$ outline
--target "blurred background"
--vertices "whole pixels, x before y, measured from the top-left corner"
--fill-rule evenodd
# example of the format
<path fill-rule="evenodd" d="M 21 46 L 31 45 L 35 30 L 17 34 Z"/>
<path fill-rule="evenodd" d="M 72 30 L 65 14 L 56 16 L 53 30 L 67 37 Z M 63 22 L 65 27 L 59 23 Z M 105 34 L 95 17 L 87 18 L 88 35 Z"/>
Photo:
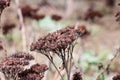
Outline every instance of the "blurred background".
<path fill-rule="evenodd" d="M 2 44 L 4 49 L 3 50 L 0 46 L 0 59 L 2 59 L 4 55 L 5 56 L 4 52 L 7 55 L 9 55 L 19 51 L 23 51 L 25 45 L 26 50 L 34 55 L 36 59 L 36 62 L 49 64 L 49 62 L 46 57 L 36 52 L 30 52 L 29 47 L 31 43 L 35 41 L 40 37 L 44 36 L 47 34 L 66 27 L 68 26 L 75 25 L 82 25 L 86 26 L 86 28 L 90 33 L 90 35 L 80 39 L 78 39 L 77 44 L 74 49 L 73 55 L 74 57 L 75 64 L 77 67 L 82 73 L 84 77 L 84 80 L 93 80 L 98 72 L 99 72 L 98 67 L 99 64 L 107 65 L 106 64 L 114 55 L 114 50 L 119 44 L 120 46 L 120 26 L 119 22 L 116 21 L 116 16 L 115 18 L 116 13 L 120 10 L 120 6 L 118 6 L 119 0 L 19 0 L 19 8 L 21 9 L 22 13 L 23 20 L 24 26 L 24 31 L 22 28 L 19 20 L 18 9 L 15 1 L 13 0 L 12 1 L 10 7 L 7 7 L 3 12 L 1 16 L 1 20 L 0 25 L 1 23 L 0 40 L 0 44 Z M 111 80 L 111 77 L 115 75 L 113 74 L 120 73 L 120 67 L 119 69 L 120 63 L 119 58 L 117 58 L 111 66 L 110 69 L 110 73 L 109 75 L 105 74 L 106 80 Z M 50 70 L 45 80 L 55 80 L 56 76 L 56 71 L 52 65 L 50 65 Z M 59 66 L 61 62 L 59 58 L 55 56 L 55 61 L 57 66 Z M 23 39 L 25 36 L 25 40 Z M 73 71 L 74 73 L 74 68 Z"/>

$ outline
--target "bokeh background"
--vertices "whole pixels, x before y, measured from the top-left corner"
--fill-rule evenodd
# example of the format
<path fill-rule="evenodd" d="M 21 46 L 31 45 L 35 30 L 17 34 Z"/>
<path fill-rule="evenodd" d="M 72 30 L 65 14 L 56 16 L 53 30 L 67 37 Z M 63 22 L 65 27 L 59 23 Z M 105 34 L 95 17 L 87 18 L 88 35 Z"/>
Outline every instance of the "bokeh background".
<path fill-rule="evenodd" d="M 17 9 L 16 4 L 14 0 L 12 0 L 10 7 L 7 7 L 3 12 L 1 16 L 1 20 L 0 25 L 1 23 L 0 40 L 3 43 L 0 43 L 4 46 L 4 50 L 0 50 L 0 59 L 2 60 L 5 55 L 10 55 L 14 53 L 19 51 L 23 51 L 23 41 L 22 36 L 26 37 L 25 43 L 26 41 L 26 45 L 27 52 L 29 52 L 34 55 L 36 59 L 35 61 L 39 63 L 45 63 L 49 65 L 50 65 L 50 69 L 46 75 L 45 80 L 55 80 L 56 78 L 56 71 L 47 58 L 40 54 L 36 52 L 30 52 L 30 44 L 35 41 L 40 37 L 44 36 L 49 33 L 72 25 L 84 25 L 90 33 L 91 34 L 85 37 L 86 38 L 78 39 L 77 43 L 78 43 L 75 48 L 73 53 L 74 57 L 75 64 L 77 67 L 82 73 L 84 77 L 84 80 L 93 80 L 95 77 L 98 72 L 99 74 L 98 65 L 101 63 L 105 66 L 108 61 L 114 56 L 114 49 L 120 45 L 120 26 L 119 22 L 116 21 L 116 17 L 115 16 L 116 14 L 120 9 L 119 5 L 118 7 L 119 0 L 115 0 L 110 4 L 108 4 L 110 0 L 19 0 L 20 2 L 20 8 L 23 9 L 23 17 L 25 28 L 24 26 L 25 30 L 24 35 L 22 32 L 17 13 Z M 116 73 L 120 73 L 120 69 L 119 67 L 120 65 L 119 56 L 113 63 L 110 68 L 110 73 L 109 75 L 105 74 L 106 80 L 110 80 L 113 78 L 110 78 L 116 74 Z M 102 15 L 101 17 L 97 16 L 96 15 L 95 19 L 90 19 L 92 18 L 85 19 L 88 13 L 93 10 Z M 56 55 L 54 58 L 57 66 L 59 67 L 61 62 L 59 58 Z M 56 20 L 51 17 L 55 15 L 59 16 L 60 20 Z M 29 14 L 27 13 L 36 14 L 38 15 L 34 15 L 34 16 Z M 73 68 L 72 73 L 76 70 Z M 31 8 L 30 10 L 27 8 Z M 37 9 L 37 11 L 34 10 Z"/>

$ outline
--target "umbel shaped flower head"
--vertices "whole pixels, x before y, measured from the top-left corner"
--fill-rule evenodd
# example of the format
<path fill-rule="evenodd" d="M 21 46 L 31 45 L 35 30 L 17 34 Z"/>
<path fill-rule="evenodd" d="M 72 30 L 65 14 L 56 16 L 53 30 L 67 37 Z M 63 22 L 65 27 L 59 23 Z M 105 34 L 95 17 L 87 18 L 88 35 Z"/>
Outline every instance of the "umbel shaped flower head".
<path fill-rule="evenodd" d="M 52 54 L 54 54 L 58 55 L 61 60 L 62 60 L 63 68 L 64 69 L 66 70 L 68 78 L 70 78 L 70 70 L 72 59 L 72 55 L 75 44 L 75 41 L 80 37 L 82 37 L 86 35 L 87 33 L 88 35 L 88 32 L 85 27 L 86 26 L 76 26 L 78 27 L 73 26 L 69 26 L 65 28 L 52 33 L 50 33 L 45 36 L 40 38 L 35 42 L 32 43 L 31 47 L 31 51 L 37 51 L 42 54 L 46 56 L 53 64 L 54 65 L 55 65 L 53 61 L 54 58 L 53 58 Z M 56 69 L 58 70 L 57 67 Z"/>

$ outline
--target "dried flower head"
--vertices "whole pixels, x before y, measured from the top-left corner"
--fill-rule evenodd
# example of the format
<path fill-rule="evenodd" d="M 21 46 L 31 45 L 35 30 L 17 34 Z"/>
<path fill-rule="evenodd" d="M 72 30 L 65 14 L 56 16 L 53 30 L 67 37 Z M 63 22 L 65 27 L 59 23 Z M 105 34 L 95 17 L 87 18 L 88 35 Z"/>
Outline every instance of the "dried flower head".
<path fill-rule="evenodd" d="M 34 60 L 34 57 L 31 55 L 27 53 L 23 52 L 18 52 L 20 53 L 14 54 L 11 56 L 14 58 L 22 58 L 26 60 Z"/>
<path fill-rule="evenodd" d="M 8 24 L 9 23 L 5 23 L 2 27 L 2 30 L 3 34 L 7 34 L 9 32 L 13 29 L 14 29 L 16 25 L 12 23 Z"/>
<path fill-rule="evenodd" d="M 47 69 L 48 71 L 48 68 L 46 64 L 40 64 L 42 65 L 36 64 L 32 66 L 31 65 L 31 70 L 37 73 L 42 73 L 46 71 Z"/>
<path fill-rule="evenodd" d="M 1 14 L 3 10 L 10 5 L 10 1 L 12 0 L 0 0 L 0 12 Z"/>
<path fill-rule="evenodd" d="M 115 75 L 117 76 L 114 76 L 112 80 L 120 80 L 120 75 Z"/>
<path fill-rule="evenodd" d="M 53 20 L 58 21 L 62 19 L 62 16 L 55 14 L 54 13 L 51 17 Z"/>
<path fill-rule="evenodd" d="M 54 51 L 52 52 L 56 51 L 57 48 L 57 50 L 61 49 L 65 50 L 66 49 L 68 45 L 72 44 L 78 37 L 82 37 L 82 36 L 86 35 L 87 31 L 84 26 L 80 26 L 76 29 L 73 28 L 75 27 L 68 27 L 64 29 L 56 31 L 57 32 L 50 33 L 44 37 L 38 39 L 38 41 L 34 43 L 32 43 L 31 48 L 32 51 L 35 50 L 41 51 L 40 52 L 44 50 L 45 51 Z"/>
<path fill-rule="evenodd" d="M 31 16 L 32 19 L 39 20 L 44 18 L 46 16 L 43 14 L 35 14 Z"/>
<path fill-rule="evenodd" d="M 104 69 L 104 67 L 102 63 L 99 63 L 98 66 L 98 70 Z"/>
<path fill-rule="evenodd" d="M 114 7 L 116 0 L 105 0 L 106 5 L 109 7 Z"/>
<path fill-rule="evenodd" d="M 39 7 L 36 7 L 34 8 L 28 5 L 23 6 L 21 7 L 22 13 L 24 17 L 28 17 L 32 19 L 39 20 L 40 19 L 42 19 L 46 16 L 43 14 L 37 14 L 37 12 L 39 9 Z"/>
<path fill-rule="evenodd" d="M 24 53 L 20 53 L 22 52 L 18 53 L 20 52 L 17 53 L 13 55 L 15 56 L 10 56 L 5 58 L 0 64 L 0 67 L 1 73 L 2 71 L 7 79 L 11 79 L 18 80 L 18 74 L 24 70 L 24 66 L 29 65 L 29 60 L 31 60 L 31 58 L 29 57 L 28 56 L 28 54 Z M 29 55 L 29 56 L 33 56 L 31 55 Z M 23 55 L 20 55 L 21 54 Z"/>
<path fill-rule="evenodd" d="M 48 71 L 48 69 L 47 65 L 43 64 L 39 65 L 40 64 L 36 64 L 30 67 L 32 68 L 28 69 L 27 69 L 23 71 L 20 73 L 19 74 L 20 79 L 18 80 L 40 80 L 44 77 L 44 73 L 47 69 Z"/>
<path fill-rule="evenodd" d="M 75 72 L 77 73 L 73 74 L 73 79 L 71 80 L 82 80 L 82 76 L 80 72 Z"/>
<path fill-rule="evenodd" d="M 0 41 L 0 50 L 3 50 L 4 49 L 2 43 L 2 41 Z"/>
<path fill-rule="evenodd" d="M 84 20 L 92 20 L 90 21 L 94 22 L 95 18 L 102 18 L 103 16 L 103 14 L 99 11 L 93 9 L 95 8 L 91 7 L 90 7 L 85 14 Z"/>
<path fill-rule="evenodd" d="M 43 37 L 38 39 L 38 41 L 32 43 L 30 50 L 33 51 L 37 51 L 44 55 L 54 64 L 53 60 L 53 56 L 51 55 L 51 51 L 54 54 L 58 55 L 61 58 L 63 66 L 63 69 L 65 69 L 69 77 L 70 73 L 68 73 L 68 70 L 71 65 L 72 55 L 73 50 L 75 45 L 75 40 L 79 39 L 78 38 L 83 36 L 86 35 L 86 31 L 87 32 L 85 28 L 86 27 L 80 26 L 76 28 L 73 25 L 72 27 L 70 26 L 52 33 L 50 33 L 47 35 Z"/>
<path fill-rule="evenodd" d="M 116 16 L 116 21 L 120 21 L 120 11 L 116 13 L 115 18 Z M 118 4 L 119 5 L 120 7 L 120 4 Z"/>

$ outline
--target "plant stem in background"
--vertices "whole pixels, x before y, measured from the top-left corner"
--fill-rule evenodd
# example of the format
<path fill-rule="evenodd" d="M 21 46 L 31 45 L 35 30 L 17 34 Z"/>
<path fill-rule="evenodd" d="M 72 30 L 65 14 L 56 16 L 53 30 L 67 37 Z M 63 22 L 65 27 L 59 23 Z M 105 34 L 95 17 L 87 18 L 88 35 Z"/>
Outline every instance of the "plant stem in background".
<path fill-rule="evenodd" d="M 105 68 L 100 71 L 102 72 L 100 72 L 95 80 L 99 80 L 99 77 L 103 75 L 108 69 L 109 67 L 110 69 L 110 66 L 115 59 L 119 56 L 120 51 L 120 47 L 115 50 L 115 54 L 113 58 L 108 62 Z"/>
<path fill-rule="evenodd" d="M 15 0 L 17 8 L 17 13 L 19 18 L 20 28 L 21 28 L 22 40 L 23 51 L 26 51 L 27 49 L 27 43 L 26 39 L 26 35 L 25 31 L 26 33 L 25 25 L 24 25 L 22 12 L 19 6 L 19 0 Z"/>

